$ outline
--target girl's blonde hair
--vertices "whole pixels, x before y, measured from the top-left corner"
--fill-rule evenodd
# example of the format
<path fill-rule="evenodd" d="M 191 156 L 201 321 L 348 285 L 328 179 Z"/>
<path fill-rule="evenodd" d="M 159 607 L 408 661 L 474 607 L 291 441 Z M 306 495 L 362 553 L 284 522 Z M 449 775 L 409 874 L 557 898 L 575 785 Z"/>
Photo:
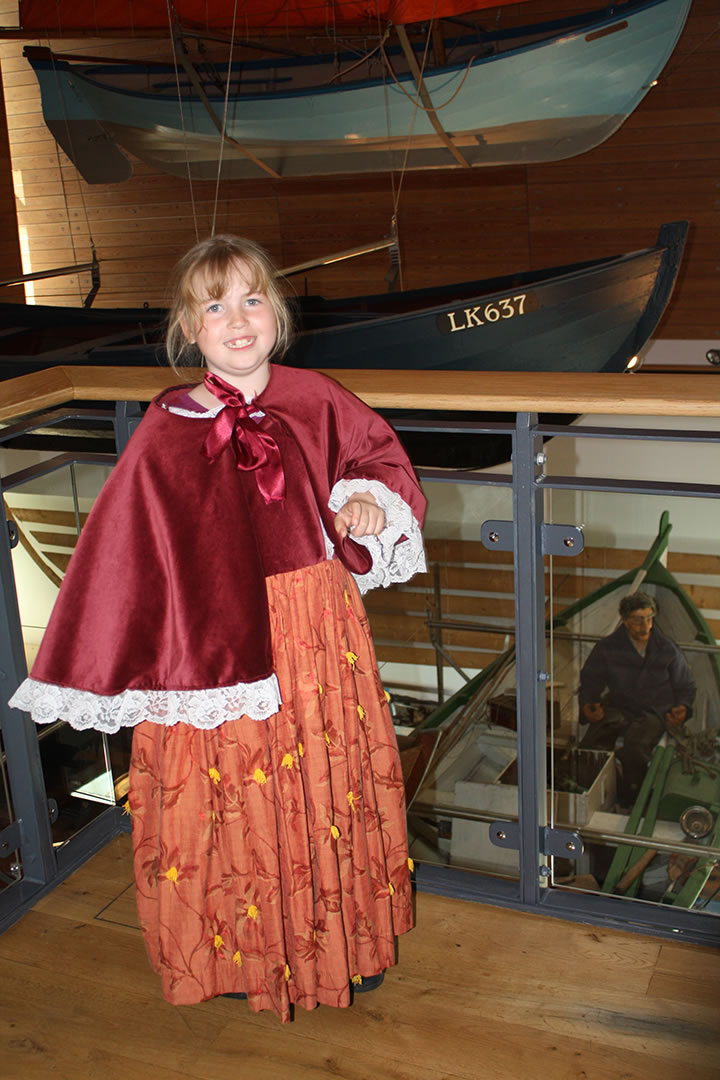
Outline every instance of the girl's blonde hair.
<path fill-rule="evenodd" d="M 231 235 L 215 235 L 197 243 L 180 261 L 175 268 L 173 284 L 173 302 L 169 312 L 169 322 L 166 345 L 169 362 L 175 368 L 181 365 L 200 366 L 203 360 L 200 350 L 190 338 L 199 332 L 203 324 L 202 302 L 208 299 L 219 300 L 228 290 L 232 273 L 239 268 L 246 274 L 250 291 L 263 293 L 267 298 L 274 313 L 277 325 L 277 338 L 270 357 L 279 358 L 286 352 L 292 337 L 292 325 L 290 309 L 278 283 L 277 272 L 267 253 L 253 241 Z M 203 295 L 198 295 L 194 287 L 200 280 Z"/>

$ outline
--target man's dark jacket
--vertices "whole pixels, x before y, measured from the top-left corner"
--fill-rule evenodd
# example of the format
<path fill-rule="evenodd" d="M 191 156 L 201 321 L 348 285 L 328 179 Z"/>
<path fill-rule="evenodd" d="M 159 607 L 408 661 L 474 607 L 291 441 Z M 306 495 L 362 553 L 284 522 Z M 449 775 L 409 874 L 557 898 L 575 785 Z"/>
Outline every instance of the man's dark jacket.
<path fill-rule="evenodd" d="M 587 703 L 598 703 L 607 691 L 603 701 L 604 707 L 613 706 L 632 713 L 653 712 L 664 719 L 667 712 L 676 705 L 685 705 L 690 716 L 695 695 L 695 684 L 689 667 L 680 649 L 654 625 L 652 629 L 644 657 L 637 651 L 623 623 L 613 633 L 595 645 L 582 669 L 580 687 L 580 710 Z"/>

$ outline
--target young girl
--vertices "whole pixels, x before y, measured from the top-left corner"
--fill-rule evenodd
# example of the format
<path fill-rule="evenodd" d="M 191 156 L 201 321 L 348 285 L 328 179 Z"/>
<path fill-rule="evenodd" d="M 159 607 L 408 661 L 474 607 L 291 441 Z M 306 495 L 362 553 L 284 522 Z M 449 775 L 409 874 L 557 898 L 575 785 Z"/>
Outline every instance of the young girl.
<path fill-rule="evenodd" d="M 291 334 L 288 313 L 266 253 L 246 240 L 219 235 L 197 244 L 179 264 L 168 339 L 169 358 L 208 365 L 203 385 L 168 389 L 154 400 L 96 502 L 79 541 L 32 672 L 11 700 L 41 723 L 57 720 L 111 732 L 134 725 L 130 794 L 138 907 L 149 956 L 169 1003 L 191 1004 L 220 995 L 247 996 L 252 1010 L 272 1009 L 286 1022 L 293 1006 L 350 1005 L 353 993 L 376 985 L 395 960 L 395 937 L 411 928 L 411 894 L 402 773 L 359 591 L 405 579 L 425 567 L 420 530 L 425 502 L 407 458 L 390 427 L 354 396 L 320 373 L 277 366 Z"/>

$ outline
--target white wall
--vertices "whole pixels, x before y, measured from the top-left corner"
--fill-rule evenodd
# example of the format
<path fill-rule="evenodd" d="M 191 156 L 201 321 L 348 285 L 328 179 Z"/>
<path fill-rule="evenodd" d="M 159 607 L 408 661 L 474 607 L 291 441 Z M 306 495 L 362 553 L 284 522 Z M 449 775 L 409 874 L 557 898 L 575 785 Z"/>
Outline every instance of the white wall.
<path fill-rule="evenodd" d="M 27 663 L 31 667 L 58 591 L 57 587 L 29 555 L 22 545 L 18 544 L 12 551 L 13 564 Z M 73 513 L 74 504 L 69 470 L 65 468 L 41 477 L 35 478 L 5 493 L 9 508 L 36 508 L 40 505 L 47 510 L 60 510 Z M 100 466 L 77 466 L 75 471 L 79 511 L 88 512 L 110 469 Z M 0 471 L 5 479 L 14 473 L 40 463 L 55 455 L 35 451 L 5 450 L 0 451 Z M 47 525 L 48 531 L 75 534 L 76 530 L 71 526 Z"/>

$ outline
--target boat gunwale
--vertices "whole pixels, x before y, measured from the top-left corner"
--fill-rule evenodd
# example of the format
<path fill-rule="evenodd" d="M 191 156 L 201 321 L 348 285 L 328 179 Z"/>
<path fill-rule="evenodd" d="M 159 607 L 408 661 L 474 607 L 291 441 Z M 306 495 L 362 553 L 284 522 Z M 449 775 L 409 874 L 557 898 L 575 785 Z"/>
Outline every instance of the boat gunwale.
<path fill-rule="evenodd" d="M 590 22 L 575 32 L 552 34 L 545 38 L 498 53 L 436 68 L 424 75 L 424 83 L 435 92 L 440 91 L 459 73 L 494 62 L 528 54 L 534 50 L 568 42 L 585 34 L 592 29 L 605 27 L 663 5 L 677 5 L 679 29 L 673 48 L 687 18 L 692 0 L 642 0 L 628 11 L 626 7 L 594 22 Z M 412 72 L 402 72 L 389 79 L 387 75 L 352 82 L 265 92 L 235 93 L 230 97 L 233 102 L 279 101 L 288 98 L 297 98 L 362 91 L 384 87 L 393 90 L 393 81 L 415 84 Z M 69 77 L 78 78 L 97 91 L 129 97 L 138 101 L 167 102 L 177 103 L 177 90 L 161 94 L 112 86 L 98 81 L 88 72 L 93 69 L 98 70 L 97 65 L 89 65 L 89 71 L 79 70 L 84 67 L 80 58 L 77 64 L 51 59 L 28 59 L 35 72 L 48 71 L 56 75 L 63 70 Z M 298 63 L 298 66 L 317 64 L 322 55 L 270 62 L 264 65 L 268 68 Z M 201 98 L 196 93 L 182 96 L 182 105 L 201 104 Z M 216 104 L 221 105 L 224 97 L 218 96 Z M 667 61 L 672 48 L 663 61 L 660 71 Z M 446 82 L 435 86 L 444 77 Z M 261 61 L 249 61 L 247 66 Z M 170 71 L 176 70 L 172 65 L 168 65 Z M 332 59 L 332 54 L 322 54 Z M 111 67 L 117 72 L 117 65 Z M 110 71 L 111 65 L 105 65 Z"/>
<path fill-rule="evenodd" d="M 356 331 L 361 328 L 376 328 L 388 322 L 407 321 L 433 317 L 447 313 L 448 306 L 454 302 L 471 305 L 476 298 L 489 303 L 494 297 L 501 297 L 513 288 L 523 288 L 527 286 L 521 282 L 506 289 L 499 289 L 489 293 L 482 293 L 437 304 L 430 307 L 419 308 L 397 313 L 383 314 L 353 321 L 352 315 L 344 322 L 331 326 L 298 331 L 294 340 L 301 340 L 307 335 L 322 335 L 344 331 Z M 671 248 L 670 242 L 619 255 L 606 257 L 591 263 L 577 264 L 580 269 L 573 270 L 562 267 L 566 272 L 537 283 L 536 288 L 559 286 L 571 280 L 575 281 L 631 263 L 657 254 L 662 258 Z M 527 285 L 528 291 L 532 290 L 531 279 L 532 271 L 528 271 L 514 276 L 519 277 L 527 275 L 530 279 Z M 687 231 L 687 223 L 672 223 L 678 225 L 684 224 Z M 679 239 L 680 229 L 675 244 Z M 391 294 L 376 294 L 383 296 Z"/>

